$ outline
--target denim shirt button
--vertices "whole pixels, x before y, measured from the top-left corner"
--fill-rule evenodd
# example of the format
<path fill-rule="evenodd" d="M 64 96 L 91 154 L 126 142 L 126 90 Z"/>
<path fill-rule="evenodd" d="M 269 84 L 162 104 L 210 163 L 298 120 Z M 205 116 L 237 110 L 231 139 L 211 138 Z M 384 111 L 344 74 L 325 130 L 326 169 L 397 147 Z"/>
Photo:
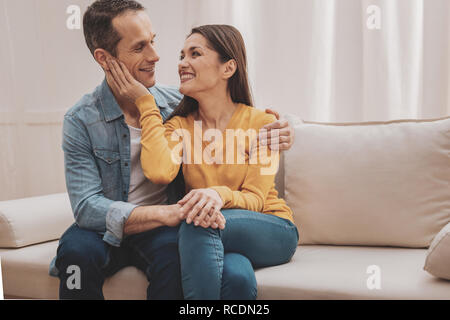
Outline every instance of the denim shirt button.
<path fill-rule="evenodd" d="M 128 163 L 126 161 L 124 165 L 126 166 L 124 167 L 128 167 Z"/>

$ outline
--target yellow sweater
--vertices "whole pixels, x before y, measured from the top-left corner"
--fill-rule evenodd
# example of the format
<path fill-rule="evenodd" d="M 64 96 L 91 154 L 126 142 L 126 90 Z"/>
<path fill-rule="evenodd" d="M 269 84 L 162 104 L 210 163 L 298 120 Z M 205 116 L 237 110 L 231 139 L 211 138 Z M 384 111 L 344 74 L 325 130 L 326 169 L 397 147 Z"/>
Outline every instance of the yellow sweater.
<path fill-rule="evenodd" d="M 293 213 L 284 200 L 279 198 L 276 190 L 274 181 L 279 159 L 279 153 L 272 151 L 265 146 L 259 146 L 256 138 L 261 128 L 265 125 L 273 122 L 277 119 L 272 115 L 260 110 L 241 104 L 236 109 L 229 123 L 223 133 L 218 130 L 202 130 L 201 120 L 196 122 L 192 114 L 185 117 L 177 116 L 164 123 L 152 95 L 147 95 L 136 100 L 136 104 L 141 114 L 140 120 L 142 129 L 141 144 L 141 163 L 145 176 L 155 184 L 168 184 L 176 178 L 181 164 L 187 192 L 193 189 L 206 188 L 212 188 L 218 192 L 224 203 L 223 209 L 237 208 L 270 214 L 293 221 Z"/>

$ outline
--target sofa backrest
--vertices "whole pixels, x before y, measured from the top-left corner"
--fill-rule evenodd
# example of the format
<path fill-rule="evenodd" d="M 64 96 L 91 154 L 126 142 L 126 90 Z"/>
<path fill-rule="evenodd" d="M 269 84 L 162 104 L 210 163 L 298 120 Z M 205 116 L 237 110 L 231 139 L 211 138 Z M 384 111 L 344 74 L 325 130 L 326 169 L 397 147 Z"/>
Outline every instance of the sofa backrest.
<path fill-rule="evenodd" d="M 428 247 L 434 237 L 450 220 L 450 117 L 431 120 L 402 120 L 386 122 L 351 123 L 332 123 L 300 122 L 295 125 L 295 143 L 291 150 L 285 152 L 284 166 L 285 174 L 285 198 L 289 206 L 293 209 L 295 221 L 299 231 L 301 244 L 361 245 L 415 247 Z"/>
<path fill-rule="evenodd" d="M 386 122 L 346 123 L 329 123 L 303 122 L 294 117 L 290 117 L 296 136 L 293 148 L 282 154 L 279 171 L 276 177 L 276 186 L 280 196 L 284 197 L 294 212 L 294 218 L 299 230 L 301 244 L 368 245 L 379 246 L 428 247 L 434 237 L 450 220 L 450 117 L 431 120 L 402 120 Z M 0 248 L 17 248 L 37 243 L 58 239 L 74 221 L 68 195 L 64 193 L 46 196 L 0 202 Z"/>

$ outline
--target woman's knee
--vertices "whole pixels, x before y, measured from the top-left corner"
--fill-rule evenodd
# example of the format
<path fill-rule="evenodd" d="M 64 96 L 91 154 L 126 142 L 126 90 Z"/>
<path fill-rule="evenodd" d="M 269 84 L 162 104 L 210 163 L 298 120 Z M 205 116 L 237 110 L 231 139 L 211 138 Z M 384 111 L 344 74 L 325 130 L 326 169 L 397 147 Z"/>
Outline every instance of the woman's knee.
<path fill-rule="evenodd" d="M 183 222 L 179 230 L 178 245 L 183 286 L 184 295 L 185 299 L 220 299 L 220 291 L 223 268 L 223 247 L 218 230 L 209 228 L 207 229 Z"/>
<path fill-rule="evenodd" d="M 245 256 L 235 253 L 226 253 L 224 260 L 224 265 L 222 281 L 223 281 L 222 298 L 226 300 L 255 300 L 257 296 L 257 285 L 254 270 L 249 260 Z"/>
<path fill-rule="evenodd" d="M 218 244 L 220 240 L 219 230 L 214 229 L 210 228 L 205 228 L 192 224 L 187 224 L 186 222 L 182 222 L 178 234 L 178 245 L 180 251 L 186 249 L 195 248 L 199 248 L 203 246 L 207 243 L 208 244 L 214 243 Z"/>
<path fill-rule="evenodd" d="M 288 261 L 290 261 L 294 255 L 297 249 L 299 241 L 299 234 L 298 229 L 294 226 L 290 231 L 290 239 L 288 247 L 289 247 L 289 257 Z"/>

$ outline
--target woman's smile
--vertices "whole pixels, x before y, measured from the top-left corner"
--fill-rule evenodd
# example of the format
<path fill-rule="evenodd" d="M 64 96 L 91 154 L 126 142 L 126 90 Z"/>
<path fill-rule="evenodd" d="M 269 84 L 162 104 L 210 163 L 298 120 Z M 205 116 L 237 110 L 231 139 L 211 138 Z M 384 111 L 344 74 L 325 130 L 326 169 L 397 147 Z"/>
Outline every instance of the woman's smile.
<path fill-rule="evenodd" d="M 180 76 L 181 83 L 184 83 L 191 80 L 195 78 L 195 75 L 192 73 L 186 72 L 182 72 L 181 71 Z"/>

